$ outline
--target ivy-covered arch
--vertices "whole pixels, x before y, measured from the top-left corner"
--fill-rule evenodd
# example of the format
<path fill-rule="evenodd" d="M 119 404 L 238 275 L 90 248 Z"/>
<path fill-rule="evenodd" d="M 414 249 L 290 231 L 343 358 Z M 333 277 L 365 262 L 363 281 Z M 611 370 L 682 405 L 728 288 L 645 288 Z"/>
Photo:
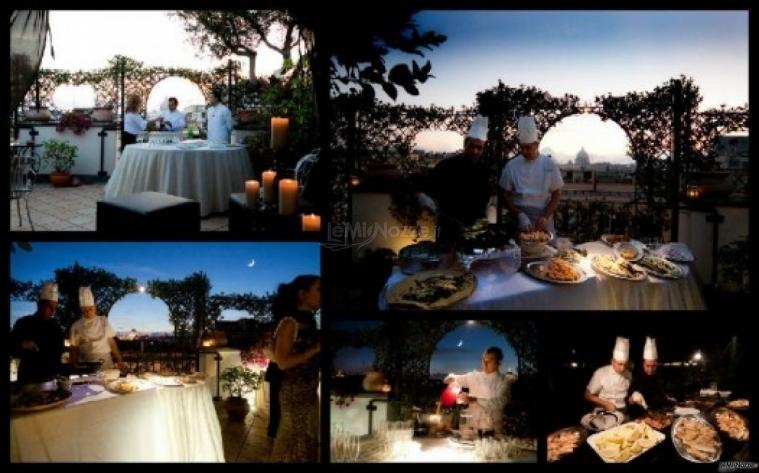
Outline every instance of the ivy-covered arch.
<path fill-rule="evenodd" d="M 679 76 L 647 92 L 633 92 L 620 96 L 607 95 L 596 97 L 593 104 L 581 104 L 577 96 L 554 97 L 545 91 L 529 86 L 510 87 L 499 81 L 495 87 L 477 93 L 476 106 L 457 110 L 434 107 L 413 107 L 362 102 L 358 96 L 339 97 L 335 101 L 335 167 L 349 173 L 362 167 L 362 162 L 379 162 L 396 165 L 406 175 L 418 169 L 419 164 L 409 159 L 414 137 L 422 130 L 444 128 L 464 133 L 476 112 L 489 117 L 489 135 L 484 158 L 493 169 L 493 180 L 497 179 L 501 167 L 518 153 L 517 130 L 517 117 L 528 114 L 534 116 L 541 136 L 562 119 L 578 113 L 596 113 L 604 120 L 612 120 L 624 130 L 629 140 L 629 152 L 636 163 L 636 197 L 632 204 L 638 213 L 639 200 L 657 228 L 670 229 L 672 238 L 677 239 L 677 214 L 680 201 L 693 172 L 709 169 L 714 163 L 716 143 L 721 134 L 748 129 L 748 107 L 720 108 L 701 111 L 697 108 L 702 100 L 699 90 L 691 77 Z M 339 201 L 334 205 L 333 221 L 346 221 L 348 212 L 348 183 L 338 179 L 332 184 Z"/>
<path fill-rule="evenodd" d="M 237 83 L 240 79 L 240 62 L 233 61 L 208 71 L 202 71 L 186 68 L 173 68 L 146 66 L 141 62 L 118 54 L 108 61 L 108 67 L 91 71 L 70 71 L 51 69 L 39 69 L 37 83 L 26 93 L 25 104 L 30 107 L 35 106 L 37 102 L 44 107 L 52 108 L 52 97 L 58 87 L 65 84 L 76 85 L 90 84 L 95 90 L 97 106 L 119 106 L 121 98 L 134 94 L 143 98 L 143 107 L 147 102 L 148 94 L 157 83 L 168 77 L 178 77 L 188 79 L 199 87 L 206 98 L 210 97 L 213 87 L 226 84 L 230 81 Z M 123 75 L 124 89 L 121 94 L 121 83 Z"/>

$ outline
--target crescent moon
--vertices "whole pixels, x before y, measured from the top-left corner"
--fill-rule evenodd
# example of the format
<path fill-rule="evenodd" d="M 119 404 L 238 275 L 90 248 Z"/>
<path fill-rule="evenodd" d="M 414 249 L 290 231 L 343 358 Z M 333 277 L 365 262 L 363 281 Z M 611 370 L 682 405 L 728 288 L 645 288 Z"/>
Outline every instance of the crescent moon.
<path fill-rule="evenodd" d="M 254 267 L 255 263 L 255 261 L 256 260 L 252 259 L 251 260 L 248 264 L 247 266 L 250 268 Z"/>

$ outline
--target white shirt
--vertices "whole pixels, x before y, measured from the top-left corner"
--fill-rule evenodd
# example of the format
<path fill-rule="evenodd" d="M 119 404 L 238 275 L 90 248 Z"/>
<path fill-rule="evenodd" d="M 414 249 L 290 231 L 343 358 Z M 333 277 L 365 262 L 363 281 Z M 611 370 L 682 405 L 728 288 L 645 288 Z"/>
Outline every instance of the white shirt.
<path fill-rule="evenodd" d="M 177 110 L 172 111 L 168 109 L 161 114 L 164 119 L 164 123 L 169 122 L 171 123 L 171 127 L 167 129 L 173 131 L 180 131 L 186 127 L 185 117 L 184 113 Z"/>
<path fill-rule="evenodd" d="M 626 398 L 630 385 L 632 376 L 630 371 L 626 370 L 620 375 L 615 371 L 611 365 L 607 365 L 596 370 L 593 375 L 586 389 L 592 394 L 596 395 L 603 399 L 613 402 L 618 409 L 623 409 L 626 405 Z"/>
<path fill-rule="evenodd" d="M 473 371 L 465 374 L 453 376 L 455 382 L 461 386 L 469 388 L 469 395 L 476 398 L 476 402 L 470 405 L 469 409 L 473 415 L 473 422 L 478 428 L 486 430 L 493 429 L 500 433 L 503 420 L 503 411 L 510 398 L 510 385 L 516 380 L 514 376 L 496 372 L 487 374 L 481 371 Z"/>
<path fill-rule="evenodd" d="M 124 131 L 133 135 L 138 135 L 146 129 L 148 121 L 143 118 L 139 114 L 131 112 L 126 112 L 124 120 Z"/>
<path fill-rule="evenodd" d="M 208 141 L 214 143 L 220 143 L 229 144 L 233 124 L 231 112 L 224 104 L 218 103 L 217 105 L 209 107 L 207 111 L 208 122 L 207 126 L 208 134 L 207 132 Z"/>
<path fill-rule="evenodd" d="M 106 317 L 102 316 L 95 316 L 94 318 L 88 319 L 83 317 L 75 321 L 72 326 L 70 332 L 70 345 L 79 348 L 78 361 L 87 362 L 96 362 L 101 359 L 110 360 L 111 349 L 107 339 L 117 336 Z"/>
<path fill-rule="evenodd" d="M 561 189 L 564 185 L 559 168 L 551 158 L 545 155 L 539 154 L 537 158 L 530 161 L 520 154 L 506 164 L 502 172 L 499 182 L 499 186 L 506 191 L 514 192 L 514 205 L 519 208 L 533 208 L 544 209 L 550 200 L 551 193 L 556 190 Z"/>

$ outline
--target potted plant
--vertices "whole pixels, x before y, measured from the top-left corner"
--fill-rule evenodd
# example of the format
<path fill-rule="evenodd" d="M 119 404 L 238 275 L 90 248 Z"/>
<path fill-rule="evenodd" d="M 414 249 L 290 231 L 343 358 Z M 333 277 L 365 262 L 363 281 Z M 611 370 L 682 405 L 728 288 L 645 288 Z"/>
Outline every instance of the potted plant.
<path fill-rule="evenodd" d="M 89 116 L 80 111 L 66 112 L 62 115 L 56 127 L 56 131 L 63 133 L 67 128 L 72 130 L 77 135 L 82 135 L 91 127 L 92 121 Z"/>
<path fill-rule="evenodd" d="M 224 405 L 230 421 L 243 421 L 250 410 L 249 402 L 242 395 L 253 391 L 258 388 L 261 378 L 260 374 L 245 366 L 241 365 L 225 369 L 221 375 L 221 387 L 231 395 L 225 401 Z"/>
<path fill-rule="evenodd" d="M 50 181 L 54 187 L 66 187 L 70 185 L 72 177 L 69 172 L 73 168 L 78 151 L 77 147 L 65 141 L 50 138 L 43 141 L 43 153 L 42 160 L 55 170 L 50 173 Z"/>
<path fill-rule="evenodd" d="M 94 121 L 99 122 L 109 122 L 113 121 L 113 105 L 109 103 L 105 105 L 96 107 L 94 108 L 91 116 Z"/>

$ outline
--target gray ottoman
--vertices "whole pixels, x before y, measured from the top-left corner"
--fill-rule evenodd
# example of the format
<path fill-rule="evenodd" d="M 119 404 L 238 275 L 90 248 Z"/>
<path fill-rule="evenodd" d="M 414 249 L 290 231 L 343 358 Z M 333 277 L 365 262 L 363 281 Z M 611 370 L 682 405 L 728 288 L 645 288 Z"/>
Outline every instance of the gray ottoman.
<path fill-rule="evenodd" d="M 97 202 L 97 231 L 111 233 L 191 233 L 200 231 L 200 206 L 198 202 L 193 200 L 158 192 L 140 192 Z"/>

